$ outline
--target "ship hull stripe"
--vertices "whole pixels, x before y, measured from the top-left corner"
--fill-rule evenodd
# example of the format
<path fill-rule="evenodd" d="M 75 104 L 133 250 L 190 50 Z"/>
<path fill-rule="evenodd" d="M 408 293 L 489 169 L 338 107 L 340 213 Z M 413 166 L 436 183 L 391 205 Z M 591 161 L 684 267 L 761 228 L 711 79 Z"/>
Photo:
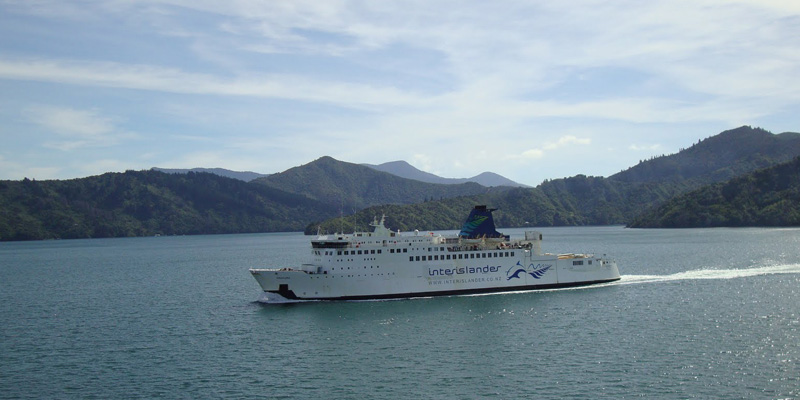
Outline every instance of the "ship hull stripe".
<path fill-rule="evenodd" d="M 452 290 L 421 292 L 395 293 L 368 295 L 329 297 L 299 297 L 292 290 L 270 291 L 267 292 L 280 295 L 290 300 L 377 300 L 409 298 L 449 296 L 494 293 L 521 291 L 528 291 L 569 288 L 593 285 L 612 282 L 620 280 L 620 278 L 614 278 L 601 280 L 547 284 L 503 287 L 492 287 Z"/>

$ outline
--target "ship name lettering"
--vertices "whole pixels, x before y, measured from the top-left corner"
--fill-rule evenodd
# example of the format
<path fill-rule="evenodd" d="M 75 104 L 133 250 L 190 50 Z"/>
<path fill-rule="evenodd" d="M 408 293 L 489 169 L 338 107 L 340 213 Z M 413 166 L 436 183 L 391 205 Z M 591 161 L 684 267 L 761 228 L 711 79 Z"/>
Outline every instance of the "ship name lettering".
<path fill-rule="evenodd" d="M 484 274 L 488 273 L 497 272 L 500 270 L 501 266 L 492 266 L 488 265 L 483 267 L 467 267 L 445 268 L 428 268 L 429 276 L 447 276 L 467 274 L 475 274 L 479 273 Z"/>

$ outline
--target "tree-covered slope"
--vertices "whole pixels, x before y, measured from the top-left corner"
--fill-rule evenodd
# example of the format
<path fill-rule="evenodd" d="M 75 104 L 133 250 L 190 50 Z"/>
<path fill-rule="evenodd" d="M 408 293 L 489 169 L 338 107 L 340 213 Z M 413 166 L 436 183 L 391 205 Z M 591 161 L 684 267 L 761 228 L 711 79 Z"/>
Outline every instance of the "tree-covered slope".
<path fill-rule="evenodd" d="M 260 232 L 301 230 L 311 221 L 336 215 L 339 210 L 306 197 L 207 173 L 167 174 L 155 171 L 130 171 L 123 173 L 110 173 L 87 178 L 59 181 L 0 181 L 0 240 L 24 240 L 39 239 L 105 237 Z"/>
<path fill-rule="evenodd" d="M 408 205 L 385 205 L 369 207 L 345 218 L 312 223 L 306 229 L 306 233 L 314 233 L 319 227 L 323 232 L 349 231 L 355 228 L 366 229 L 374 217 L 386 214 L 387 226 L 393 229 L 410 230 L 432 230 L 457 229 L 475 204 L 487 204 L 499 210 L 493 214 L 497 225 L 505 227 L 542 226 L 568 226 L 624 224 L 641 208 L 666 200 L 670 195 L 654 184 L 635 184 L 616 182 L 604 178 L 580 176 L 546 182 L 536 188 L 517 188 L 502 192 L 453 198 Z"/>
<path fill-rule="evenodd" d="M 631 227 L 669 228 L 696 227 L 784 226 L 800 226 L 800 156 L 792 161 L 735 178 L 723 183 L 713 184 L 671 199 L 659 207 L 634 219 L 630 224 Z"/>
<path fill-rule="evenodd" d="M 487 188 L 475 183 L 467 183 L 455 185 L 433 184 L 399 177 L 389 173 L 378 171 L 366 166 L 339 161 L 329 157 L 323 157 L 312 162 L 268 177 L 258 179 L 253 182 L 258 183 L 288 192 L 306 195 L 312 198 L 347 210 L 358 209 L 381 204 L 411 204 L 433 199 L 437 200 L 459 196 L 480 194 L 492 191 L 503 191 L 509 188 Z"/>
<path fill-rule="evenodd" d="M 486 204 L 500 209 L 496 214 L 497 225 L 505 227 L 628 224 L 641 214 L 680 194 L 751 172 L 759 168 L 784 162 L 800 155 L 800 134 L 794 133 L 773 134 L 762 129 L 741 127 L 720 133 L 676 154 L 654 158 L 608 178 L 580 176 L 546 181 L 533 189 L 516 189 L 503 192 L 423 203 L 405 207 L 374 207 L 364 210 L 349 218 L 351 222 L 357 220 L 362 228 L 377 214 L 386 213 L 396 225 L 389 225 L 402 229 L 410 229 L 412 225 L 422 229 L 457 229 L 464 215 L 475 204 Z M 337 221 L 311 224 L 306 231 L 313 231 L 318 224 L 326 230 L 336 230 L 338 226 L 347 225 Z"/>
<path fill-rule="evenodd" d="M 789 161 L 800 154 L 800 133 L 788 132 L 776 135 L 763 129 L 742 126 L 705 139 L 690 147 L 672 155 L 664 156 L 641 162 L 635 166 L 614 175 L 609 179 L 626 182 L 654 182 L 665 183 L 676 182 L 695 187 L 705 184 L 719 182 L 763 168 Z"/>

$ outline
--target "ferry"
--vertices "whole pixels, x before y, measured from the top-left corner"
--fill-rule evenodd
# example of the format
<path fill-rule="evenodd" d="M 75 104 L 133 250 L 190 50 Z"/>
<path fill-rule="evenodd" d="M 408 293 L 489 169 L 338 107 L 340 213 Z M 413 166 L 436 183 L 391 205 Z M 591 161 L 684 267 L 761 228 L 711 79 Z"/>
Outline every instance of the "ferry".
<path fill-rule="evenodd" d="M 537 231 L 526 231 L 523 238 L 514 240 L 496 230 L 492 212 L 496 210 L 480 204 L 471 211 L 458 235 L 413 232 L 405 233 L 395 232 L 385 227 L 385 216 L 372 222 L 373 231 L 348 234 L 319 235 L 311 241 L 311 256 L 308 263 L 297 266 L 281 266 L 274 268 L 253 268 L 249 270 L 265 293 L 261 301 L 272 302 L 299 300 L 367 300 L 459 295 L 572 287 L 612 282 L 620 279 L 617 263 L 611 259 L 590 254 L 557 254 L 543 253 L 541 248 L 542 234 Z"/>

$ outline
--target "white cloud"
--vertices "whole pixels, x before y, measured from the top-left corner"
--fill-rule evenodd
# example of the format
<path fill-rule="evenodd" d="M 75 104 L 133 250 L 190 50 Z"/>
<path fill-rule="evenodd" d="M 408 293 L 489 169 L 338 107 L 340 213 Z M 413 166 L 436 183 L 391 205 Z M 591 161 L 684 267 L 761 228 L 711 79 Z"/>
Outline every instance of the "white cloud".
<path fill-rule="evenodd" d="M 631 144 L 628 148 L 633 151 L 655 151 L 660 149 L 663 147 L 659 144 L 643 145 Z"/>
<path fill-rule="evenodd" d="M 0 60 L 0 78 L 49 82 L 80 85 L 202 95 L 241 96 L 264 98 L 276 98 L 328 103 L 355 108 L 368 108 L 376 106 L 406 106 L 423 104 L 425 99 L 389 86 L 378 87 L 355 83 L 323 81 L 298 75 L 255 75 L 233 78 L 223 78 L 208 74 L 186 72 L 176 68 L 169 68 L 147 65 L 130 65 L 111 62 L 82 62 L 58 60 Z"/>
<path fill-rule="evenodd" d="M 581 138 L 571 135 L 565 135 L 554 141 L 550 141 L 544 142 L 538 147 L 526 150 L 518 154 L 513 154 L 505 157 L 506 159 L 517 160 L 533 160 L 540 159 L 551 153 L 556 153 L 556 150 L 563 148 L 572 148 L 575 146 L 585 146 L 591 144 L 591 138 Z"/>
<path fill-rule="evenodd" d="M 546 150 L 552 150 L 573 145 L 591 145 L 591 138 L 578 138 L 571 135 L 560 137 L 557 141 L 545 143 L 543 147 Z"/>
<path fill-rule="evenodd" d="M 60 172 L 60 168 L 55 167 L 33 166 L 12 160 L 0 155 L 0 179 L 9 180 L 20 180 L 24 178 L 35 179 L 39 180 L 52 178 Z"/>
<path fill-rule="evenodd" d="M 97 110 L 82 110 L 64 107 L 46 106 L 35 106 L 28 109 L 26 113 L 29 120 L 45 129 L 49 133 L 54 134 L 61 138 L 44 142 L 45 146 L 65 151 L 86 147 L 98 147 L 114 145 L 125 139 L 135 138 L 135 134 L 123 131 L 116 127 L 113 119 L 103 115 Z"/>
<path fill-rule="evenodd" d="M 780 111 L 786 124 L 795 123 L 800 95 L 800 54 L 796 49 L 800 6 L 775 0 L 687 0 L 642 2 L 587 0 L 564 2 L 509 1 L 501 7 L 487 2 L 302 0 L 276 1 L 154 0 L 74 3 L 51 0 L 10 3 L 8 20 L 24 12 L 40 26 L 38 48 L 0 46 L 0 78 L 22 86 L 30 82 L 45 82 L 53 92 L 78 93 L 85 98 L 124 97 L 131 93 L 153 102 L 134 117 L 166 125 L 172 140 L 186 146 L 172 159 L 198 164 L 203 158 L 227 167 L 248 155 L 261 164 L 297 165 L 327 153 L 345 161 L 382 162 L 405 157 L 425 170 L 467 176 L 497 167 L 462 161 L 513 159 L 515 168 L 571 146 L 603 145 L 622 128 L 629 136 L 624 144 L 657 141 L 670 150 L 670 138 L 635 139 L 658 126 L 704 127 L 753 125 Z M 61 118 L 62 140 L 49 145 L 65 149 L 110 143 L 100 138 L 120 138 L 119 121 L 96 110 L 73 109 Z M 88 41 L 94 31 L 116 35 L 105 40 L 126 51 L 89 51 L 102 41 L 85 43 L 81 52 L 69 47 L 47 48 L 45 39 L 76 34 Z M 60 15 L 83 26 L 58 32 L 69 21 L 47 24 Z M 133 118 L 123 106 L 113 109 L 100 102 L 106 113 Z M 648 151 L 641 143 L 630 150 Z"/>

